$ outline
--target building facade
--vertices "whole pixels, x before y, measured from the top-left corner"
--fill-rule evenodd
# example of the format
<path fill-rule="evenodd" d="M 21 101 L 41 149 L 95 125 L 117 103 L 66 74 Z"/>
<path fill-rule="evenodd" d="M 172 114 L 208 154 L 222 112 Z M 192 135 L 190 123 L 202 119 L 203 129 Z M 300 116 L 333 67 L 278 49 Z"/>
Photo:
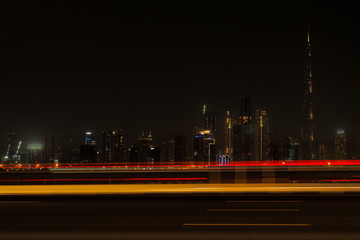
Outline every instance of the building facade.
<path fill-rule="evenodd" d="M 197 128 L 195 128 L 193 136 L 193 161 L 198 162 L 208 163 L 215 162 L 216 160 L 215 143 L 215 139 L 211 137 L 210 132 L 210 130 L 200 130 Z"/>
<path fill-rule="evenodd" d="M 325 144 L 319 144 L 319 160 L 328 160 L 328 146 Z"/>
<path fill-rule="evenodd" d="M 249 161 L 254 160 L 254 132 L 252 114 L 251 101 L 249 97 L 243 97 L 241 101 L 240 116 L 239 120 L 240 128 L 239 136 L 240 138 L 240 143 L 238 147 L 237 145 L 237 149 L 240 153 L 240 160 L 245 161 Z M 234 153 L 235 151 L 235 144 L 234 146 Z"/>
<path fill-rule="evenodd" d="M 346 160 L 347 158 L 347 137 L 345 131 L 341 129 L 342 130 L 338 130 L 335 135 L 335 159 L 338 160 Z"/>
<path fill-rule="evenodd" d="M 85 135 L 85 139 L 84 144 L 80 146 L 80 161 L 84 163 L 93 163 L 98 161 L 97 157 L 97 153 L 96 142 L 92 132 L 86 132 Z"/>
<path fill-rule="evenodd" d="M 301 132 L 301 159 L 306 160 L 312 160 L 316 159 L 315 147 L 314 126 L 313 101 L 313 92 L 312 73 L 311 58 L 311 54 L 310 35 L 308 30 L 306 49 L 306 56 L 305 73 L 304 96 Z"/>
<path fill-rule="evenodd" d="M 225 129 L 224 150 L 224 154 L 228 156 L 227 160 L 229 160 L 231 161 L 233 157 L 233 117 L 230 113 L 230 111 L 228 111 L 226 112 L 225 121 Z"/>
<path fill-rule="evenodd" d="M 301 149 L 300 140 L 298 137 L 290 136 L 286 136 L 284 140 L 284 159 L 287 160 L 291 161 L 294 160 L 300 160 L 301 154 Z"/>
<path fill-rule="evenodd" d="M 255 132 L 254 140 L 255 146 L 255 160 L 259 161 L 270 160 L 270 134 L 269 117 L 266 110 L 262 109 L 257 109 L 255 112 L 254 124 Z"/>

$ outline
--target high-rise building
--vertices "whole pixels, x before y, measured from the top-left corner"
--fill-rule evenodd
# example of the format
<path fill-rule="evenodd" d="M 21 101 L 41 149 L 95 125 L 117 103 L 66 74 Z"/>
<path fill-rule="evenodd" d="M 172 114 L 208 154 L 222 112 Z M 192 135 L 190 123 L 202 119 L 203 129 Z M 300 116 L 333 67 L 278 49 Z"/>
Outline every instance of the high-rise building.
<path fill-rule="evenodd" d="M 240 140 L 240 146 L 237 146 L 237 150 L 241 151 L 240 152 L 240 160 L 247 161 L 255 160 L 254 159 L 254 130 L 252 120 L 251 101 L 249 97 L 243 97 L 241 100 L 240 116 L 239 120 L 240 128 L 240 134 L 239 132 Z M 234 146 L 234 154 L 235 152 L 235 144 Z"/>
<path fill-rule="evenodd" d="M 241 131 L 242 133 L 241 124 L 240 125 L 239 121 L 234 121 L 233 125 L 233 129 L 232 134 L 233 134 L 232 143 L 233 152 L 232 156 L 232 160 L 234 161 L 238 161 L 242 160 L 242 155 L 241 150 L 242 140 L 241 135 L 242 137 Z"/>
<path fill-rule="evenodd" d="M 161 142 L 160 153 L 160 161 L 163 162 L 168 162 L 168 141 L 163 141 Z"/>
<path fill-rule="evenodd" d="M 280 142 L 280 140 L 277 135 L 271 137 L 270 146 L 270 160 L 281 160 Z"/>
<path fill-rule="evenodd" d="M 95 145 L 96 147 L 96 142 L 94 137 L 92 133 L 92 132 L 89 131 L 85 133 L 85 145 Z"/>
<path fill-rule="evenodd" d="M 284 159 L 287 160 L 300 160 L 301 150 L 300 139 L 297 137 L 290 136 L 286 136 L 284 140 Z"/>
<path fill-rule="evenodd" d="M 27 146 L 28 152 L 29 150 L 28 162 L 31 163 L 42 163 L 43 161 L 43 144 L 30 144 Z"/>
<path fill-rule="evenodd" d="M 270 132 L 269 121 L 269 117 L 266 111 L 262 109 L 257 109 L 255 113 L 254 125 L 255 131 L 255 137 L 254 141 L 255 145 L 255 160 L 261 161 L 266 160 L 270 160 Z"/>
<path fill-rule="evenodd" d="M 160 157 L 162 162 L 171 162 L 169 163 L 176 162 L 182 162 L 186 161 L 186 151 L 185 140 L 185 136 L 179 135 L 175 136 L 171 136 L 166 142 L 162 142 L 162 146 L 160 149 Z"/>
<path fill-rule="evenodd" d="M 303 112 L 302 116 L 301 137 L 301 159 L 306 160 L 312 160 L 316 159 L 314 139 L 314 126 L 313 103 L 313 93 L 312 78 L 311 55 L 310 34 L 308 30 L 306 49 L 306 55 L 305 74 L 304 95 Z"/>
<path fill-rule="evenodd" d="M 175 136 L 175 152 L 174 156 L 175 158 L 175 162 L 185 162 L 186 160 L 186 147 L 185 136 L 180 135 L 176 135 L 178 136 Z"/>
<path fill-rule="evenodd" d="M 214 139 L 218 142 L 219 140 L 219 135 L 218 118 L 218 114 L 211 112 L 208 111 L 206 105 L 203 105 L 202 111 L 203 117 L 203 129 L 211 130 L 210 131 L 210 137 Z M 218 153 L 219 150 L 219 145 L 220 144 L 216 143 L 215 148 Z"/>
<path fill-rule="evenodd" d="M 84 163 L 92 163 L 97 162 L 97 153 L 96 142 L 92 132 L 86 132 L 85 135 L 85 144 L 80 146 L 80 161 Z"/>
<path fill-rule="evenodd" d="M 111 148 L 112 140 L 111 142 L 112 136 L 112 132 L 110 132 L 102 131 L 103 145 L 103 151 L 102 153 L 103 157 L 102 161 L 105 162 L 112 162 L 112 157 L 111 152 L 112 154 Z"/>
<path fill-rule="evenodd" d="M 123 131 L 124 130 L 120 129 L 121 130 L 115 129 L 112 133 L 114 140 L 114 145 L 112 149 L 113 153 L 112 153 L 115 162 L 120 162 L 124 161 L 124 138 Z"/>
<path fill-rule="evenodd" d="M 120 130 L 116 129 L 110 132 L 103 131 L 102 133 L 103 137 L 103 148 L 102 157 L 104 162 L 121 162 L 125 161 L 125 148 L 123 131 L 121 128 Z"/>
<path fill-rule="evenodd" d="M 224 144 L 225 142 L 224 150 L 224 154 L 228 156 L 228 158 L 227 159 L 231 161 L 233 158 L 233 118 L 229 111 L 226 112 L 225 123 L 225 139 Z M 220 159 L 223 159 L 223 155 L 222 158 Z"/>
<path fill-rule="evenodd" d="M 80 161 L 83 163 L 92 163 L 97 162 L 97 155 L 96 146 L 92 145 L 87 145 L 85 144 L 80 146 Z"/>
<path fill-rule="evenodd" d="M 168 153 L 167 155 L 168 159 L 167 161 L 171 163 L 175 162 L 175 146 L 176 140 L 175 142 L 175 137 L 170 137 L 167 142 L 167 147 Z"/>
<path fill-rule="evenodd" d="M 156 160 L 153 158 L 152 151 L 154 148 L 154 146 L 152 142 L 152 138 L 151 131 L 148 136 L 144 136 L 146 135 L 143 132 L 142 136 L 138 137 L 138 143 L 139 141 L 138 148 L 139 158 L 137 159 L 141 162 L 148 163 L 152 163 Z M 159 152 L 159 159 L 160 157 L 160 150 Z"/>
<path fill-rule="evenodd" d="M 347 159 L 347 138 L 346 134 L 344 130 L 341 129 L 337 131 L 335 135 L 335 159 L 339 160 L 343 160 Z"/>
<path fill-rule="evenodd" d="M 137 146 L 133 145 L 132 144 L 129 148 L 128 152 L 129 154 L 129 158 L 128 156 L 129 161 L 133 163 L 135 162 L 139 162 L 139 151 Z"/>
<path fill-rule="evenodd" d="M 200 130 L 197 128 L 195 128 L 193 138 L 193 160 L 196 162 L 206 162 L 208 163 L 216 161 L 215 144 L 215 139 L 211 137 L 210 130 Z"/>
<path fill-rule="evenodd" d="M 150 154 L 151 162 L 154 163 L 159 163 L 160 161 L 160 149 L 159 147 L 151 146 L 150 149 Z"/>
<path fill-rule="evenodd" d="M 328 146 L 325 144 L 319 144 L 319 160 L 328 160 Z"/>

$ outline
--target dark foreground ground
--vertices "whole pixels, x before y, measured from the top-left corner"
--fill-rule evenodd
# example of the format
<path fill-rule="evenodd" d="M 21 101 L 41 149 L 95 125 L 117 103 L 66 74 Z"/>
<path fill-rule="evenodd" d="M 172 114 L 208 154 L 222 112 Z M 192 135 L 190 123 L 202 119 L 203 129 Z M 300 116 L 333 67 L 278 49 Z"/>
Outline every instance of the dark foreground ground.
<path fill-rule="evenodd" d="M 276 196 L 272 195 L 262 196 L 135 196 L 106 196 L 73 197 L 24 197 L 0 198 L 0 239 L 155 239 L 275 239 L 360 239 L 360 196 L 322 196 L 301 194 L 297 196 Z"/>

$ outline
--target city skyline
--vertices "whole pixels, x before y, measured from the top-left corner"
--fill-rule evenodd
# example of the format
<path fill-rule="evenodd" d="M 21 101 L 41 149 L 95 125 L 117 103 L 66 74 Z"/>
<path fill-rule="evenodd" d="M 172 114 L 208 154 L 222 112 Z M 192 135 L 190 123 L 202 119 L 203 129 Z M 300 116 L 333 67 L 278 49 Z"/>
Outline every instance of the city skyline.
<path fill-rule="evenodd" d="M 339 128 L 347 129 L 348 139 L 356 139 L 360 131 L 356 122 L 358 111 L 353 112 L 352 103 L 359 101 L 356 95 L 358 73 L 354 59 L 359 50 L 355 42 L 360 37 L 350 31 L 353 25 L 350 6 L 345 5 L 335 6 L 322 3 L 313 6 L 306 16 L 299 10 L 292 10 L 292 17 L 287 13 L 272 16 L 273 7 L 262 16 L 253 9 L 253 5 L 245 5 L 251 10 L 240 16 L 233 11 L 211 8 L 191 11 L 184 17 L 180 9 L 154 15 L 145 8 L 135 9 L 124 15 L 115 13 L 105 7 L 95 11 L 93 6 L 84 6 L 80 12 L 63 13 L 65 5 L 53 10 L 58 19 L 50 19 L 48 23 L 41 22 L 42 8 L 35 5 L 16 6 L 14 21 L 3 28 L 8 33 L 3 41 L 7 48 L 4 54 L 3 89 L 14 89 L 16 84 L 21 85 L 17 92 L 30 101 L 19 100 L 9 91 L 4 91 L 2 96 L 7 103 L 7 117 L 2 119 L 1 130 L 3 139 L 9 131 L 17 132 L 26 141 L 42 141 L 45 135 L 53 135 L 58 139 L 72 138 L 80 143 L 83 132 L 90 130 L 97 132 L 119 128 L 124 129 L 130 142 L 134 142 L 142 131 L 152 131 L 157 142 L 171 134 L 184 133 L 189 140 L 193 126 L 200 124 L 199 109 L 204 103 L 212 111 L 224 116 L 228 109 L 237 114 L 242 96 L 250 96 L 255 107 L 267 106 L 270 118 L 272 131 L 282 136 L 299 135 L 303 97 L 304 61 L 307 20 L 310 18 L 313 56 L 316 124 L 317 135 L 321 143 L 333 144 L 333 133 Z M 45 33 L 41 31 L 58 25 L 64 26 Z M 340 44 L 340 48 L 330 51 L 332 44 Z M 19 59 L 15 68 L 11 62 Z M 153 46 L 152 50 L 144 49 L 145 46 Z M 145 6 L 154 11 L 155 6 Z M 288 17 L 286 22 L 281 21 L 284 16 Z M 341 37 L 350 34 L 350 38 Z M 104 42 L 110 43 L 105 48 Z M 82 15 L 87 21 L 82 21 Z"/>

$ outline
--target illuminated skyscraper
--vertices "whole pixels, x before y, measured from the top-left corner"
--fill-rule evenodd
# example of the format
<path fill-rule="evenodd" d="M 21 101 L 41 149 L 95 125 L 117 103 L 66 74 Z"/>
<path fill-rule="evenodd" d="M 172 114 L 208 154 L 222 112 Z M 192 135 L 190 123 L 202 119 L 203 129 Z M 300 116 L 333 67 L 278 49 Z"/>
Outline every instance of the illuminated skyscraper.
<path fill-rule="evenodd" d="M 202 111 L 203 117 L 203 129 L 210 130 L 210 137 L 216 140 L 216 144 L 215 147 L 217 153 L 219 151 L 219 147 L 218 143 L 220 138 L 219 137 L 218 118 L 218 114 L 211 112 L 208 111 L 206 105 L 203 105 Z"/>
<path fill-rule="evenodd" d="M 80 146 L 80 161 L 84 163 L 93 163 L 97 161 L 97 153 L 96 142 L 93 136 L 92 132 L 86 132 L 85 137 L 85 144 Z"/>
<path fill-rule="evenodd" d="M 339 130 L 336 132 L 335 139 L 335 159 L 339 160 L 343 160 L 347 159 L 347 138 L 346 134 L 344 130 Z"/>
<path fill-rule="evenodd" d="M 114 161 L 116 162 L 120 162 L 124 161 L 124 138 L 123 131 L 124 130 L 120 129 L 121 130 L 115 129 L 112 133 L 114 140 L 114 145 L 112 149 L 113 153 Z"/>
<path fill-rule="evenodd" d="M 170 137 L 167 142 L 167 150 L 168 150 L 167 154 L 168 160 L 166 161 L 171 162 L 175 162 L 175 144 L 176 142 L 174 137 Z"/>
<path fill-rule="evenodd" d="M 302 114 L 301 140 L 301 159 L 306 160 L 312 160 L 316 159 L 315 151 L 314 138 L 314 127 L 313 104 L 312 74 L 311 61 L 311 54 L 310 35 L 308 30 L 306 52 L 305 78 L 304 91 L 303 116 Z"/>
<path fill-rule="evenodd" d="M 153 163 L 155 160 L 153 156 L 153 153 L 155 149 L 154 144 L 153 146 L 151 131 L 147 137 L 143 132 L 142 136 L 138 137 L 139 144 L 138 147 L 138 151 L 139 155 L 138 159 L 140 162 L 149 163 Z M 160 159 L 160 150 L 159 153 L 159 157 L 158 162 Z"/>
<path fill-rule="evenodd" d="M 234 131 L 234 139 L 237 134 L 240 140 L 235 142 L 239 144 L 236 146 L 234 142 L 234 155 L 240 155 L 239 160 L 247 161 L 254 160 L 254 130 L 252 120 L 251 101 L 249 97 L 243 97 L 241 100 L 241 104 L 239 122 L 239 129 L 235 129 L 239 131 L 236 135 Z"/>
<path fill-rule="evenodd" d="M 195 128 L 193 138 L 193 160 L 196 162 L 207 162 L 207 163 L 216 161 L 215 144 L 215 139 L 211 137 L 210 132 L 210 130 L 201 130 L 197 128 Z"/>
<path fill-rule="evenodd" d="M 85 135 L 85 145 L 96 145 L 96 142 L 94 137 L 92 133 L 93 132 L 86 132 Z"/>
<path fill-rule="evenodd" d="M 269 117 L 266 111 L 262 109 L 257 109 L 255 113 L 254 125 L 255 131 L 255 160 L 263 161 L 264 160 L 270 160 L 270 134 L 269 121 Z"/>
<path fill-rule="evenodd" d="M 231 114 L 230 116 L 230 111 L 227 111 L 225 119 L 225 143 L 224 154 L 228 156 L 228 160 L 230 160 L 231 161 L 233 157 L 233 118 Z"/>
<path fill-rule="evenodd" d="M 103 157 L 102 161 L 105 162 L 112 162 L 111 149 L 111 145 L 112 141 L 111 140 L 112 136 L 112 132 L 108 132 L 102 131 L 103 143 L 103 154 L 102 152 Z"/>
<path fill-rule="evenodd" d="M 319 160 L 328 160 L 328 146 L 325 144 L 319 144 Z"/>

